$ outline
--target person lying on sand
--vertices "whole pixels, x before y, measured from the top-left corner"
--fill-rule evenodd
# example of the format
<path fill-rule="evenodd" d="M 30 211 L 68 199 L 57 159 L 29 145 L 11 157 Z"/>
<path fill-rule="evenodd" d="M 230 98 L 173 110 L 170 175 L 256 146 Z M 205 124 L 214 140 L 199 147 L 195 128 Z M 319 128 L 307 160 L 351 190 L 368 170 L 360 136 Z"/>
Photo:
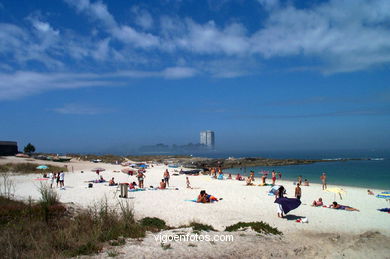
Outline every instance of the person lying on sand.
<path fill-rule="evenodd" d="M 239 174 L 237 174 L 236 179 L 236 180 L 241 181 L 243 181 L 243 177 Z"/>
<path fill-rule="evenodd" d="M 323 203 L 322 198 L 319 198 L 318 201 L 313 201 L 312 206 L 319 207 L 319 206 L 323 206 Z"/>
<path fill-rule="evenodd" d="M 205 190 L 202 190 L 198 196 L 197 201 L 197 203 L 208 203 L 216 201 L 218 201 L 218 200 L 215 196 L 207 194 Z"/>
<path fill-rule="evenodd" d="M 251 176 L 250 178 L 249 176 L 246 181 L 246 185 L 249 185 L 247 186 L 253 185 L 252 180 Z"/>
<path fill-rule="evenodd" d="M 334 202 L 328 207 L 330 208 L 342 210 L 353 211 L 359 211 L 358 209 L 350 207 L 350 206 L 341 205 L 336 202 Z"/>
<path fill-rule="evenodd" d="M 369 196 L 370 195 L 374 195 L 374 194 L 371 190 L 367 190 Z"/>

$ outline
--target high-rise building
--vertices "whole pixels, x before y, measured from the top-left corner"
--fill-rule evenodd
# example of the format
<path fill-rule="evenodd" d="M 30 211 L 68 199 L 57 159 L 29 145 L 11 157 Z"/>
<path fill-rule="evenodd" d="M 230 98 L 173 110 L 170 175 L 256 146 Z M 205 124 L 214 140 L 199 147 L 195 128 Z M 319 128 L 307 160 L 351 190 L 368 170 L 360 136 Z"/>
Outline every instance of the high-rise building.
<path fill-rule="evenodd" d="M 214 131 L 208 130 L 206 131 L 201 131 L 200 134 L 200 143 L 208 147 L 206 148 L 214 149 L 215 145 L 215 136 Z"/>

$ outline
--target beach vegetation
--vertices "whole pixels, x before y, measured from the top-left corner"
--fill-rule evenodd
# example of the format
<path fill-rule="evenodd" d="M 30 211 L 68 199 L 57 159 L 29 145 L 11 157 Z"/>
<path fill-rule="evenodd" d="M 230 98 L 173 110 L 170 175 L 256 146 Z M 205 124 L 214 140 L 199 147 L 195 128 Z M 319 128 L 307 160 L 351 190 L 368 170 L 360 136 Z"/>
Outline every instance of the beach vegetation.
<path fill-rule="evenodd" d="M 107 252 L 107 256 L 110 257 L 115 257 L 119 255 L 120 254 L 116 251 L 114 250 L 110 250 L 108 251 Z"/>
<path fill-rule="evenodd" d="M 160 244 L 163 250 L 165 250 L 172 249 L 171 244 L 166 244 L 162 243 Z"/>
<path fill-rule="evenodd" d="M 186 228 L 191 227 L 194 232 L 199 233 L 201 231 L 218 231 L 214 229 L 213 226 L 201 223 L 195 221 L 191 221 L 190 224 L 182 226 L 179 227 L 182 228 Z"/>
<path fill-rule="evenodd" d="M 0 195 L 9 199 L 13 197 L 14 196 L 15 188 L 15 184 L 8 174 L 2 173 L 0 175 Z"/>
<path fill-rule="evenodd" d="M 233 231 L 237 231 L 244 230 L 248 228 L 250 228 L 255 231 L 259 233 L 265 234 L 282 235 L 282 233 L 278 229 L 271 226 L 267 223 L 261 221 L 259 222 L 239 222 L 233 225 L 226 227 L 225 231 L 231 232 Z"/>
<path fill-rule="evenodd" d="M 33 174 L 31 173 L 41 174 L 45 172 L 54 172 L 67 171 L 66 167 L 62 167 L 50 165 L 47 165 L 48 169 L 43 170 L 37 169 L 38 164 L 32 163 L 8 163 L 0 165 L 0 172 L 4 173 L 8 173 L 9 172 L 21 174 Z"/>
<path fill-rule="evenodd" d="M 158 232 L 161 230 L 167 229 L 169 228 L 166 224 L 164 220 L 154 217 L 144 217 L 140 222 L 143 227 L 148 230 L 154 232 Z"/>
<path fill-rule="evenodd" d="M 24 153 L 30 154 L 35 152 L 36 148 L 35 150 L 35 146 L 30 143 L 28 143 L 24 148 Z"/>
<path fill-rule="evenodd" d="M 28 202 L 16 201 L 4 196 L 0 196 L 0 238 L 0 250 L 3 251 L 2 258 L 48 258 L 71 257 L 93 254 L 102 251 L 103 246 L 107 244 L 118 246 L 125 244 L 127 238 L 143 238 L 148 229 L 134 219 L 132 206 L 123 203 L 118 207 L 112 208 L 104 201 L 88 209 L 78 210 L 73 210 L 58 202 L 58 196 L 45 186 L 40 186 L 41 197 L 39 201 L 35 202 L 30 199 Z"/>

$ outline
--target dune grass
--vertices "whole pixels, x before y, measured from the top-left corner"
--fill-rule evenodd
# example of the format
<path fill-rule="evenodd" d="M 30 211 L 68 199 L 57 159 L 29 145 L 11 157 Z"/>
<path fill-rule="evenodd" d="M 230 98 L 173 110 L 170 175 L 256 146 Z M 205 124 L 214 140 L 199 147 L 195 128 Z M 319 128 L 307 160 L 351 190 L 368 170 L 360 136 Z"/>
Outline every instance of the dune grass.
<path fill-rule="evenodd" d="M 276 228 L 270 226 L 269 224 L 262 221 L 258 222 L 239 222 L 233 225 L 226 227 L 225 231 L 231 232 L 234 231 L 238 231 L 242 229 L 245 229 L 250 227 L 253 230 L 259 233 L 267 234 L 282 235 L 282 232 L 281 232 Z"/>
<path fill-rule="evenodd" d="M 58 202 L 56 194 L 42 186 L 40 190 L 42 196 L 39 202 L 25 202 L 17 201 L 4 197 L 0 196 L 0 251 L 2 251 L 2 258 L 53 258 L 74 257 L 80 255 L 86 255 L 100 252 L 105 244 L 118 245 L 123 245 L 125 242 L 125 238 L 141 238 L 145 236 L 146 228 L 134 220 L 133 212 L 131 206 L 124 204 L 119 205 L 119 210 L 115 209 L 108 206 L 107 202 L 102 202 L 87 210 L 83 210 L 75 214 L 70 213 L 64 205 Z"/>

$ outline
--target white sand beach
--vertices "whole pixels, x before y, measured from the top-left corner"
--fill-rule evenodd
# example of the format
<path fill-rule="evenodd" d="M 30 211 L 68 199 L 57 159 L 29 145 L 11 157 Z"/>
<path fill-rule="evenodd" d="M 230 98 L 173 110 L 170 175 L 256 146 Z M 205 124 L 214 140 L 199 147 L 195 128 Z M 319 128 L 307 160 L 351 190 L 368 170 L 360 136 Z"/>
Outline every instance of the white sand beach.
<path fill-rule="evenodd" d="M 134 208 L 135 216 L 139 219 L 146 217 L 157 217 L 166 221 L 169 226 L 176 227 L 195 221 L 211 225 L 219 231 L 224 231 L 225 227 L 239 222 L 264 221 L 277 228 L 285 234 L 281 237 L 259 237 L 254 231 L 248 231 L 243 234 L 234 233 L 235 239 L 233 243 L 207 244 L 200 242 L 193 246 L 176 242 L 172 243 L 172 249 L 164 250 L 151 234 L 142 241 L 132 241 L 117 249 L 120 256 L 125 257 L 129 254 L 148 257 L 162 256 L 179 257 L 217 257 L 221 256 L 232 257 L 268 257 L 272 256 L 336 258 L 346 256 L 350 258 L 365 258 L 374 256 L 381 258 L 389 258 L 390 246 L 390 214 L 377 211 L 378 208 L 390 207 L 388 202 L 367 194 L 367 189 L 345 186 L 327 186 L 343 188 L 346 192 L 342 200 L 336 195 L 336 202 L 356 208 L 361 212 L 337 210 L 327 208 L 310 206 L 313 201 L 321 197 L 327 206 L 334 201 L 334 194 L 323 190 L 319 184 L 310 184 L 310 186 L 302 186 L 302 205 L 289 213 L 285 218 L 277 218 L 274 196 L 268 196 L 269 186 L 245 186 L 245 182 L 233 180 L 215 180 L 207 176 L 189 176 L 193 189 L 186 188 L 186 179 L 184 175 L 174 176 L 174 169 L 163 165 L 156 165 L 146 170 L 145 187 L 158 186 L 166 168 L 171 172 L 170 187 L 175 187 L 179 190 L 149 190 L 129 193 L 129 201 Z M 119 172 L 124 166 L 80 161 L 74 159 L 66 164 L 71 172 L 65 172 L 65 190 L 56 189 L 60 196 L 60 201 L 82 207 L 91 206 L 105 197 L 115 207 L 120 198 L 116 187 L 111 187 L 106 183 L 93 184 L 93 188 L 88 188 L 87 180 L 95 180 L 98 176 L 90 170 L 95 167 L 102 167 L 106 169 L 101 175 L 107 180 L 114 176 L 116 182 L 137 182 L 135 177 Z M 12 178 L 16 185 L 15 194 L 16 199 L 39 199 L 38 186 L 49 181 L 36 181 L 37 175 L 13 175 Z M 188 201 L 196 198 L 200 191 L 205 189 L 208 193 L 224 200 L 210 204 L 200 204 Z M 30 162 L 40 164 L 63 164 L 36 160 L 32 162 L 22 158 L 6 157 L 0 163 Z M 287 197 L 293 197 L 295 187 L 291 181 L 276 180 L 278 185 L 283 185 L 287 191 Z M 306 217 L 309 223 L 297 223 L 296 218 Z M 102 253 L 97 257 L 104 257 L 108 254 Z M 374 194 L 382 191 L 373 189 Z M 276 245 L 283 244 L 283 249 Z M 255 183 L 261 180 L 257 177 Z M 221 234 L 226 232 L 216 232 Z"/>

